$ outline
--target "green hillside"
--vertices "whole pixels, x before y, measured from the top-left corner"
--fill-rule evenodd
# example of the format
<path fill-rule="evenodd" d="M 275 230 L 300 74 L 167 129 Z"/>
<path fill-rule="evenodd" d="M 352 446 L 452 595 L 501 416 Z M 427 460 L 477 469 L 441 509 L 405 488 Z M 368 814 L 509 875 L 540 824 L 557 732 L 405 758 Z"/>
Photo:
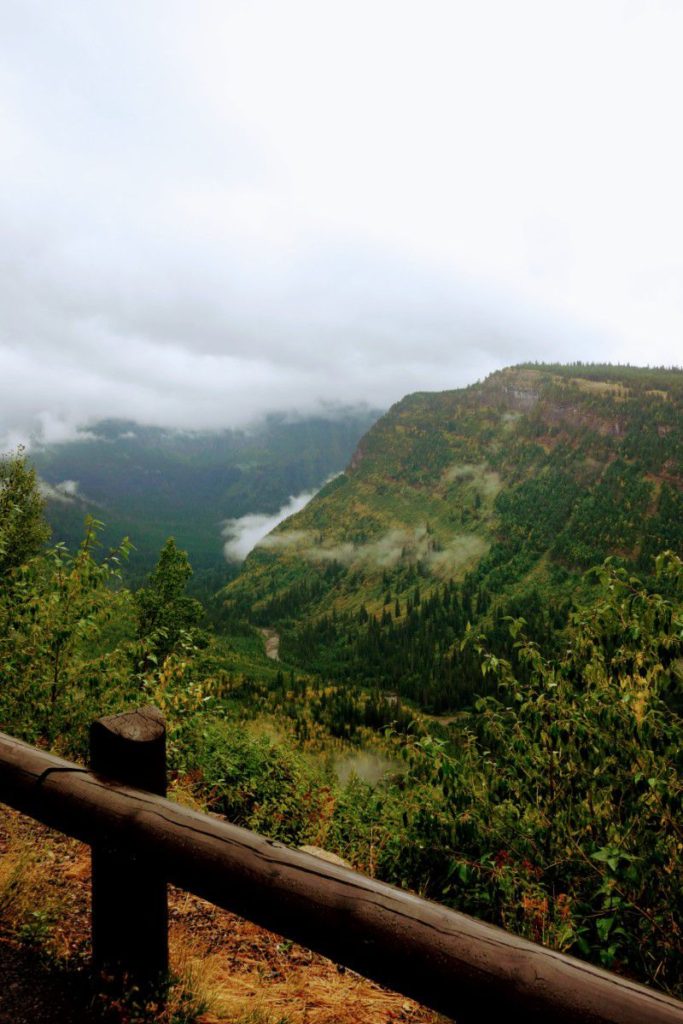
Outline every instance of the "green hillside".
<path fill-rule="evenodd" d="M 81 540 L 84 516 L 88 513 L 105 522 L 104 543 L 112 546 L 126 534 L 136 539 L 128 564 L 128 578 L 139 580 L 155 563 L 161 546 L 170 534 L 188 552 L 198 578 L 225 580 L 227 571 L 222 554 L 222 521 L 252 513 L 274 514 L 295 494 L 319 487 L 330 474 L 343 468 L 359 439 L 378 416 L 378 412 L 349 410 L 329 418 L 320 417 L 295 420 L 273 415 L 252 429 L 211 432 L 185 432 L 144 426 L 128 421 L 106 421 L 91 427 L 82 439 L 36 449 L 30 456 L 42 479 L 53 487 L 70 480 L 77 483 L 76 493 L 51 494 L 46 514 L 53 530 L 53 540 L 63 540 L 73 547 Z"/>
<path fill-rule="evenodd" d="M 524 616 L 530 636 L 548 646 L 557 645 L 576 589 L 590 586 L 581 574 L 610 556 L 646 576 L 654 570 L 654 556 L 666 548 L 683 551 L 682 371 L 603 366 L 522 366 L 496 372 L 483 382 L 461 390 L 410 395 L 393 407 L 362 439 L 345 473 L 324 488 L 304 510 L 284 522 L 248 557 L 242 575 L 224 591 L 229 615 L 280 628 L 286 657 L 313 670 L 397 692 L 435 711 L 466 705 L 483 686 L 477 659 L 459 644 L 468 625 L 484 629 L 495 651 L 515 657 L 506 616 Z"/>
<path fill-rule="evenodd" d="M 359 870 L 681 996 L 681 688 L 683 683 L 683 562 L 671 553 L 640 580 L 625 567 L 602 565 L 565 621 L 552 598 L 570 591 L 579 570 L 567 565 L 559 529 L 527 572 L 487 597 L 483 583 L 496 569 L 515 562 L 492 559 L 515 524 L 506 504 L 535 478 L 527 466 L 508 480 L 508 470 L 481 469 L 477 479 L 499 471 L 501 487 L 489 505 L 480 485 L 481 536 L 491 545 L 473 569 L 465 564 L 451 583 L 428 563 L 400 595 L 395 580 L 415 556 L 407 550 L 395 565 L 368 568 L 351 560 L 314 571 L 309 557 L 282 561 L 282 573 L 304 568 L 277 598 L 283 623 L 282 661 L 268 658 L 260 635 L 251 626 L 221 633 L 200 620 L 201 607 L 184 589 L 191 571 L 186 554 L 169 541 L 144 587 L 134 592 L 120 580 L 121 552 L 102 558 L 91 522 L 77 551 L 45 546 L 46 533 L 34 470 L 21 455 L 0 459 L 0 728 L 22 739 L 79 759 L 87 757 L 89 724 L 100 716 L 153 703 L 167 716 L 171 795 L 273 838 L 335 851 Z M 41 935 L 41 955 L 53 945 L 63 950 L 62 916 L 41 893 L 24 902 L 13 936 L 22 942 Z M 464 683 L 490 681 L 490 695 L 439 721 L 386 691 L 393 687 L 438 709 L 440 701 L 465 702 Z M 562 641 L 549 631 L 539 647 L 520 624 L 500 621 L 501 604 L 516 602 L 537 633 L 556 616 Z M 261 586 L 268 577 L 259 555 L 231 592 L 233 617 L 257 569 Z M 5 874 L 5 907 L 11 907 L 33 861 Z M 319 501 L 328 504 L 352 494 L 355 477 L 370 472 L 368 454 L 345 483 Z M 541 550 L 533 532 L 521 528 L 509 543 L 519 552 Z M 673 460 L 667 456 L 658 473 L 644 475 L 673 490 Z M 468 617 L 490 633 L 461 647 Z M 642 535 L 663 518 L 660 497 L 648 507 Z M 594 534 L 610 521 L 607 500 L 595 505 Z M 501 637 L 514 627 L 514 657 L 500 657 Z M 325 654 L 335 672 L 300 671 L 298 660 L 319 665 Z M 384 595 L 370 603 L 377 580 L 392 591 L 393 611 Z M 618 557 L 638 562 L 646 550 L 643 542 Z M 658 422 L 665 438 L 678 429 L 674 420 Z M 623 518 L 630 491 L 614 503 Z"/>

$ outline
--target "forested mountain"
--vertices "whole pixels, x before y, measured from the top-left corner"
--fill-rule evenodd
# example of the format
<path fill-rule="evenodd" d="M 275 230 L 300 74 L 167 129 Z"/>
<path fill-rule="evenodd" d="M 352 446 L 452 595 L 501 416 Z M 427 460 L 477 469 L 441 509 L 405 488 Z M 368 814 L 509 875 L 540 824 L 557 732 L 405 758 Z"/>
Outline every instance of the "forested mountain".
<path fill-rule="evenodd" d="M 608 556 L 646 577 L 654 571 L 654 557 L 664 549 L 683 550 L 683 372 L 579 364 L 570 366 L 524 365 L 495 373 L 483 382 L 461 390 L 410 395 L 393 407 L 362 439 L 345 473 L 326 486 L 307 507 L 274 530 L 248 558 L 242 575 L 224 591 L 228 615 L 281 628 L 285 655 L 310 669 L 394 691 L 436 711 L 467 705 L 482 688 L 481 670 L 471 645 L 460 647 L 468 626 L 485 631 L 495 652 L 515 659 L 507 616 L 524 616 L 528 634 L 547 649 L 557 647 L 572 599 L 591 585 L 582 573 Z"/>
<path fill-rule="evenodd" d="M 275 513 L 294 495 L 319 487 L 329 475 L 343 468 L 359 439 L 380 413 L 366 410 L 346 410 L 335 416 L 293 419 L 273 415 L 251 429 L 214 432 L 186 432 L 144 426 L 128 421 L 104 421 L 88 429 L 82 439 L 36 448 L 30 456 L 48 490 L 47 515 L 54 537 L 76 547 L 82 535 L 84 516 L 89 513 L 105 523 L 103 543 L 113 546 L 125 535 L 136 538 L 127 567 L 129 578 L 138 578 L 152 567 L 166 538 L 171 534 L 189 554 L 197 575 L 212 577 L 211 569 L 225 573 L 221 534 L 222 522 L 251 513 Z"/>
<path fill-rule="evenodd" d="M 132 591 L 120 579 L 126 545 L 102 558 L 96 523 L 89 522 L 77 550 L 45 545 L 47 533 L 34 470 L 20 454 L 0 460 L 0 729 L 78 760 L 86 758 L 89 724 L 101 715 L 154 703 L 167 716 L 172 795 L 288 844 L 316 844 L 339 854 L 360 870 L 678 995 L 682 995 L 681 824 L 683 809 L 680 698 L 683 681 L 683 562 L 674 554 L 659 554 L 651 571 L 645 552 L 649 539 L 669 541 L 680 520 L 661 515 L 666 486 L 677 501 L 675 457 L 666 451 L 642 476 L 652 490 L 640 536 L 616 560 L 643 563 L 641 579 L 615 562 L 591 569 L 591 581 L 577 588 L 575 609 L 563 621 L 553 601 L 580 579 L 581 557 L 569 562 L 559 525 L 543 548 L 529 527 L 505 535 L 516 524 L 505 503 L 534 481 L 533 462 L 478 470 L 462 487 L 472 498 L 452 508 L 455 517 L 470 509 L 472 532 L 491 547 L 445 580 L 436 566 L 401 551 L 395 565 L 355 567 L 351 559 L 312 571 L 302 552 L 289 563 L 291 612 L 267 596 L 260 609 L 292 623 L 281 645 L 313 663 L 321 661 L 326 633 L 333 672 L 301 671 L 295 662 L 269 660 L 260 635 L 252 628 L 212 629 L 186 588 L 192 571 L 186 554 L 168 539 L 144 587 Z M 0 878 L 0 899 L 18 941 L 35 935 L 63 950 L 63 922 L 23 846 L 15 869 Z M 372 509 L 372 462 L 382 483 L 380 454 L 392 423 L 413 400 L 424 411 L 431 399 L 423 395 L 400 405 L 361 446 L 366 454 L 350 476 L 317 503 L 328 508 L 364 482 L 365 509 Z M 436 720 L 385 690 L 385 679 L 426 705 L 465 699 L 463 684 L 490 692 L 447 720 Z M 660 381 L 655 435 L 676 436 L 675 391 Z M 476 421 L 488 382 L 450 399 Z M 419 478 L 426 466 L 410 462 L 414 484 L 404 486 L 402 511 L 430 489 Z M 549 434 L 529 434 L 533 411 L 514 420 L 520 451 Z M 509 581 L 484 601 L 484 581 L 499 567 L 512 566 Z M 500 603 L 515 601 L 529 625 L 501 620 Z M 529 401 L 517 373 L 501 375 L 504 389 L 514 382 L 512 401 Z M 498 471 L 498 493 L 490 498 L 474 482 Z M 468 418 L 457 412 L 428 421 L 445 429 Z M 632 467 L 636 456 L 605 457 L 602 480 L 619 461 Z M 611 423 L 605 444 L 630 433 L 597 415 L 593 424 Z M 415 574 L 407 590 L 397 589 L 401 563 Z M 612 502 L 619 516 L 632 495 L 625 487 Z M 446 513 L 424 535 L 445 538 Z M 531 568 L 514 576 L 519 553 L 529 552 Z M 549 401 L 539 381 L 533 387 L 535 409 Z M 596 537 L 606 521 L 603 500 L 593 521 Z M 632 439 L 651 437 L 649 413 Z M 260 556 L 252 559 L 263 585 L 267 569 Z M 233 617 L 245 591 L 231 591 Z M 510 639 L 509 657 L 499 657 L 503 634 Z M 277 533 L 303 543 L 292 526 Z M 511 544 L 508 561 L 490 558 Z M 468 617 L 489 637 L 465 629 Z M 254 564 L 249 564 L 243 588 L 254 581 Z M 586 501 L 582 490 L 567 522 Z M 585 492 L 600 493 L 600 475 Z M 617 516 L 613 534 L 628 529 Z M 338 538 L 355 552 L 363 544 Z M 392 591 L 373 597 L 373 584 Z M 554 615 L 560 634 L 547 627 Z"/>

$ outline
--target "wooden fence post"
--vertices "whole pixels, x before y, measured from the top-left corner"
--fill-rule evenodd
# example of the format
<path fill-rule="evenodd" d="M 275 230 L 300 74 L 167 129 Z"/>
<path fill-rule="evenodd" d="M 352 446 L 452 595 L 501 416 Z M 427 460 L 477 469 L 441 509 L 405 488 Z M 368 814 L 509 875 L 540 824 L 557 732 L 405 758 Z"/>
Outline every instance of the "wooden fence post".
<path fill-rule="evenodd" d="M 159 992 L 168 973 L 168 916 L 166 879 L 151 860 L 121 847 L 114 836 L 103 833 L 92 846 L 92 923 L 93 965 L 95 969 L 144 992 Z M 105 717 L 93 722 L 90 729 L 90 764 L 94 772 L 114 781 L 163 796 L 166 792 L 165 720 L 159 709 L 149 706 L 132 712 Z"/>

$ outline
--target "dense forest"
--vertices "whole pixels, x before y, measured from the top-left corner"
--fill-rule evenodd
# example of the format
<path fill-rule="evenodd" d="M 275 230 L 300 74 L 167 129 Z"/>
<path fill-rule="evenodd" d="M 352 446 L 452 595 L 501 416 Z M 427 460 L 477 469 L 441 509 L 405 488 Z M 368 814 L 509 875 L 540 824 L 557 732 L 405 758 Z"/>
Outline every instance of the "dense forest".
<path fill-rule="evenodd" d="M 86 756 L 88 723 L 99 715 L 152 702 L 161 707 L 169 722 L 171 794 L 290 844 L 311 843 L 339 853 L 360 870 L 665 990 L 683 996 L 682 834 L 683 565 L 681 561 L 678 375 L 657 373 L 625 396 L 572 384 L 577 370 L 529 368 L 453 395 L 410 397 L 361 442 L 361 460 L 273 538 L 315 529 L 339 556 L 306 563 L 267 545 L 248 560 L 243 580 L 207 604 L 190 595 L 191 563 L 182 546 L 167 538 L 142 586 L 130 587 L 122 577 L 130 544 L 103 546 L 101 524 L 89 518 L 77 548 L 51 542 L 35 471 L 20 452 L 0 461 L 0 729 L 79 760 Z M 267 658 L 255 624 L 284 624 L 281 662 Z M 385 565 L 357 561 L 358 548 L 382 541 Z M 527 402 L 518 373 L 543 397 L 524 413 L 509 406 Z M 483 544 L 457 556 L 463 523 Z M 397 538 L 388 543 L 379 510 L 392 507 Z M 447 432 L 430 441 L 435 416 Z M 331 509 L 341 512 L 334 538 Z"/>
<path fill-rule="evenodd" d="M 507 619 L 523 615 L 528 636 L 549 651 L 558 647 L 573 599 L 592 585 L 584 572 L 611 555 L 617 564 L 649 578 L 661 550 L 683 551 L 683 376 L 681 372 L 626 367 L 567 367 L 521 367 L 495 374 L 482 383 L 461 391 L 408 396 L 365 436 L 348 470 L 250 555 L 241 577 L 225 591 L 231 614 L 282 629 L 284 650 L 293 661 L 342 679 L 394 691 L 435 713 L 469 706 L 481 689 L 480 666 L 460 644 L 468 626 L 485 631 L 491 648 L 524 674 L 508 635 Z"/>
<path fill-rule="evenodd" d="M 38 471 L 47 500 L 46 514 L 55 538 L 73 547 L 79 544 L 86 513 L 104 521 L 102 541 L 112 546 L 125 534 L 136 539 L 125 566 L 126 579 L 138 584 L 154 565 L 159 548 L 170 533 L 188 552 L 194 568 L 193 588 L 206 595 L 218 589 L 236 570 L 224 559 L 222 530 L 225 521 L 252 513 L 275 514 L 293 495 L 318 489 L 328 476 L 343 469 L 360 438 L 380 414 L 369 410 L 340 409 L 326 416 L 299 418 L 271 415 L 249 428 L 220 431 L 179 431 L 147 426 L 131 421 L 109 420 L 91 425 L 72 441 L 32 446 L 30 459 Z"/>

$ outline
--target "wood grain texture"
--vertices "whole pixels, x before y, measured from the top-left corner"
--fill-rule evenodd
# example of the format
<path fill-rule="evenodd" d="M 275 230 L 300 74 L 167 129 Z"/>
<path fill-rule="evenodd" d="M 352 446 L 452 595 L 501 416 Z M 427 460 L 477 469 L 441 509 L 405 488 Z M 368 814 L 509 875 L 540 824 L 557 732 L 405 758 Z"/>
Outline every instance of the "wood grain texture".
<path fill-rule="evenodd" d="M 89 844 L 105 830 L 116 833 L 118 843 L 149 858 L 171 882 L 244 917 L 292 939 L 465 1024 L 490 1020 L 591 1024 L 683 1024 L 683 1003 L 577 960 L 533 944 L 490 925 L 213 818 L 174 804 L 161 797 L 124 787 L 0 734 L 0 800 Z"/>

